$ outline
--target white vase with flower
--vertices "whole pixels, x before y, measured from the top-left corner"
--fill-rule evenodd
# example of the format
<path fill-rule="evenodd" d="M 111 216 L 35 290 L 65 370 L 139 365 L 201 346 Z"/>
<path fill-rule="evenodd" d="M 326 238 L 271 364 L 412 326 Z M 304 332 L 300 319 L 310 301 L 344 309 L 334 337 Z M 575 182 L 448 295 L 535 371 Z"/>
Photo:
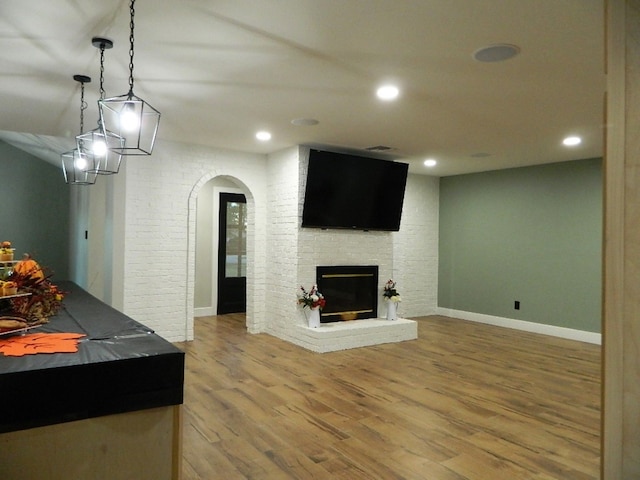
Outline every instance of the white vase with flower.
<path fill-rule="evenodd" d="M 318 291 L 317 285 L 314 285 L 308 292 L 304 287 L 300 287 L 301 292 L 298 297 L 298 304 L 302 305 L 303 310 L 308 310 L 307 317 L 308 326 L 311 328 L 316 328 L 320 327 L 320 312 L 326 303 L 324 296 Z"/>
<path fill-rule="evenodd" d="M 397 320 L 397 314 L 398 304 L 401 300 L 401 297 L 399 293 L 396 288 L 396 282 L 391 279 L 389 279 L 386 283 L 383 290 L 383 296 L 386 302 L 387 310 L 387 320 L 392 321 Z"/>

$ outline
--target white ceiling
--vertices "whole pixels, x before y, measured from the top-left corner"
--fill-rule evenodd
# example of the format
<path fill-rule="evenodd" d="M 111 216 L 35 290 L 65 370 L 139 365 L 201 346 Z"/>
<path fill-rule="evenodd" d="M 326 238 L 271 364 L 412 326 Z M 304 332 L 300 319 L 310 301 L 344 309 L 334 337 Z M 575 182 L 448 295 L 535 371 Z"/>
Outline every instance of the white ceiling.
<path fill-rule="evenodd" d="M 602 156 L 603 80 L 603 4 L 597 0 L 137 0 L 135 19 L 134 92 L 162 112 L 159 139 L 213 146 L 255 153 L 270 153 L 295 144 L 324 145 L 359 151 L 378 145 L 392 146 L 389 156 L 411 163 L 411 172 L 446 175 Z M 73 148 L 73 138 L 79 129 L 79 86 L 71 76 L 84 73 L 94 79 L 87 87 L 88 109 L 85 113 L 85 131 L 96 127 L 100 52 L 90 44 L 93 35 L 112 39 L 115 47 L 105 53 L 105 88 L 107 97 L 128 92 L 129 0 L 24 0 L 0 2 L 0 138 L 58 165 L 60 153 Z M 476 49 L 498 43 L 516 44 L 522 50 L 518 56 L 502 63 L 480 63 L 471 56 Z M 381 102 L 374 96 L 378 84 L 394 81 L 402 91 L 395 102 Z M 570 133 L 583 136 L 582 145 L 569 149 L 561 145 L 562 138 Z M 269 143 L 258 142 L 253 135 L 261 128 L 274 135 Z M 317 126 L 294 126 L 291 119 L 316 118 Z M 428 170 L 421 163 L 427 157 L 437 158 L 439 166 Z"/>

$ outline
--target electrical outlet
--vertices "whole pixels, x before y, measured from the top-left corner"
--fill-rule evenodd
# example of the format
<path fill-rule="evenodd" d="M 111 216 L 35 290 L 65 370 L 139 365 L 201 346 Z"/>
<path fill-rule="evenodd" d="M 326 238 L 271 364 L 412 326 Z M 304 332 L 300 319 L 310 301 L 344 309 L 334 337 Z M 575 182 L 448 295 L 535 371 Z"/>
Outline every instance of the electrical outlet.
<path fill-rule="evenodd" d="M 515 301 L 514 304 L 514 309 L 516 310 L 520 310 L 520 301 Z"/>

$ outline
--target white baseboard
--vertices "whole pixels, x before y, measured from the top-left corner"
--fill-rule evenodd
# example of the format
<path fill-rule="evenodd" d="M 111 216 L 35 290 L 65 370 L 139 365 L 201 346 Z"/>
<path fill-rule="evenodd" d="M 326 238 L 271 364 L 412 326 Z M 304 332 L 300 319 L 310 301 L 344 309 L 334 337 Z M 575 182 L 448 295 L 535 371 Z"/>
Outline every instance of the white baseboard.
<path fill-rule="evenodd" d="M 216 315 L 215 311 L 213 307 L 204 307 L 200 308 L 194 308 L 194 317 L 197 317 L 212 316 Z"/>
<path fill-rule="evenodd" d="M 601 334 L 597 333 L 578 330 L 526 321 L 488 315 L 479 313 L 469 312 L 437 307 L 436 314 L 466 320 L 519 330 L 574 340 L 594 344 L 601 345 Z"/>

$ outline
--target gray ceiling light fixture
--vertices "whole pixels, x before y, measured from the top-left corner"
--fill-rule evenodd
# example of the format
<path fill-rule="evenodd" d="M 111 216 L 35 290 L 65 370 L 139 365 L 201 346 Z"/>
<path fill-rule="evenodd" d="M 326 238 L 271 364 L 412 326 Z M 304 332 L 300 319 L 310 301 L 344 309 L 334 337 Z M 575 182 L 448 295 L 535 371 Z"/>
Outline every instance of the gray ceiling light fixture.
<path fill-rule="evenodd" d="M 98 175 L 87 171 L 88 165 L 88 161 L 86 155 L 81 151 L 77 149 L 66 152 L 61 155 L 62 166 L 65 182 L 70 185 L 90 185 L 95 183 Z M 80 134 L 83 134 L 84 122 L 84 111 L 87 107 L 84 97 L 84 84 L 90 82 L 91 78 L 85 75 L 78 74 L 73 76 L 74 80 L 78 81 L 81 85 L 80 120 Z"/>
<path fill-rule="evenodd" d="M 154 146 L 161 113 L 133 93 L 134 79 L 133 73 L 134 65 L 134 32 L 135 0 L 130 0 L 130 9 L 129 92 L 123 95 L 99 100 L 101 122 L 106 135 L 107 131 L 112 132 L 124 138 L 125 142 L 124 146 L 115 150 L 124 155 L 151 155 Z"/>
<path fill-rule="evenodd" d="M 104 175 L 118 174 L 123 154 L 118 152 L 124 145 L 125 141 L 122 137 L 114 133 L 103 128 L 100 117 L 99 116 L 97 128 L 87 133 L 81 134 L 76 137 L 77 145 L 77 149 L 85 153 L 89 162 L 88 172 Z M 104 51 L 113 47 L 113 42 L 109 39 L 98 37 L 92 38 L 92 45 L 100 49 L 100 82 L 99 86 L 100 100 L 104 99 Z"/>

